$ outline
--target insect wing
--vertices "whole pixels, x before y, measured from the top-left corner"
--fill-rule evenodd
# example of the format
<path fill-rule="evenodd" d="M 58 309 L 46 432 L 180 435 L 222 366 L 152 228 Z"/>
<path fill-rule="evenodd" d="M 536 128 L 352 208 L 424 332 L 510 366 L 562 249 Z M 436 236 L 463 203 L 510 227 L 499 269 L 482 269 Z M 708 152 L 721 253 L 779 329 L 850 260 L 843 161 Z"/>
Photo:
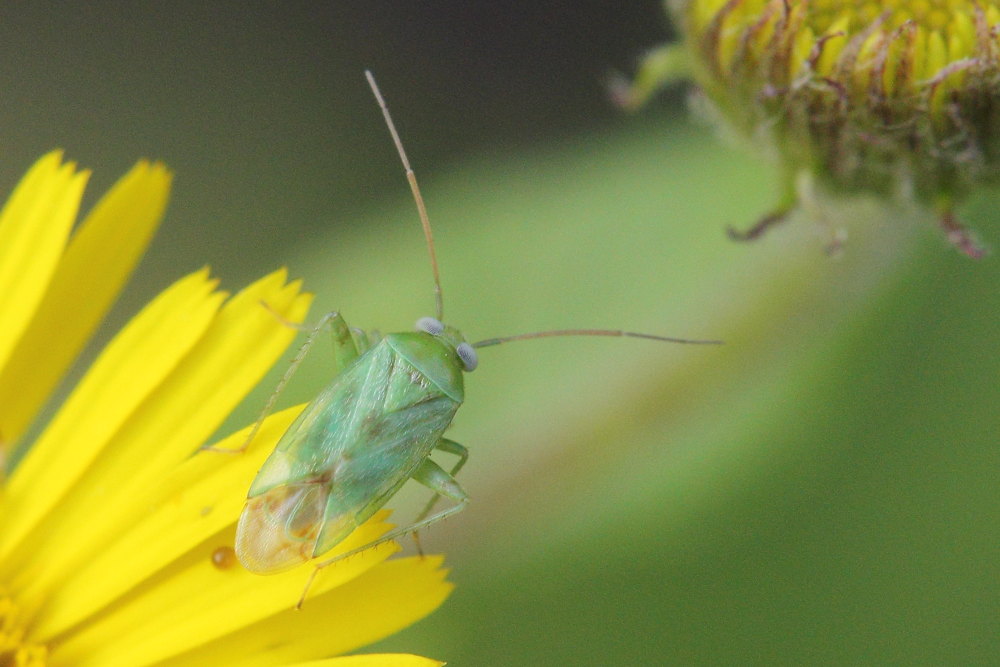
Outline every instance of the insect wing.
<path fill-rule="evenodd" d="M 278 486 L 260 495 L 248 499 L 240 516 L 236 531 L 235 550 L 240 562 L 247 570 L 259 574 L 277 573 L 308 561 L 312 556 L 317 537 L 323 526 L 322 519 L 326 505 L 325 488 L 317 484 L 291 483 Z M 340 519 L 346 523 L 351 517 L 344 514 Z"/>
<path fill-rule="evenodd" d="M 318 536 L 314 555 L 325 553 L 348 535 L 353 528 L 341 526 L 337 515 L 348 507 L 352 513 L 353 526 L 360 525 L 385 504 L 410 477 L 416 468 L 429 454 L 451 422 L 459 405 L 423 376 L 409 361 L 394 352 L 389 344 L 380 344 L 378 352 L 383 361 L 370 370 L 360 395 L 368 410 L 358 412 L 357 426 L 336 465 L 336 474 L 331 486 L 323 529 Z"/>
<path fill-rule="evenodd" d="M 356 362 L 341 375 L 309 404 L 287 430 L 260 469 L 252 484 L 237 526 L 235 549 L 240 561 L 246 569 L 259 574 L 277 573 L 311 559 L 325 517 L 331 476 L 324 473 L 324 467 L 331 456 L 336 458 L 341 450 L 318 428 L 324 419 L 333 418 L 337 406 L 342 406 L 357 381 L 351 377 Z M 322 451 L 324 444 L 332 448 L 324 455 Z M 344 513 L 342 519 L 347 521 L 351 515 Z"/>

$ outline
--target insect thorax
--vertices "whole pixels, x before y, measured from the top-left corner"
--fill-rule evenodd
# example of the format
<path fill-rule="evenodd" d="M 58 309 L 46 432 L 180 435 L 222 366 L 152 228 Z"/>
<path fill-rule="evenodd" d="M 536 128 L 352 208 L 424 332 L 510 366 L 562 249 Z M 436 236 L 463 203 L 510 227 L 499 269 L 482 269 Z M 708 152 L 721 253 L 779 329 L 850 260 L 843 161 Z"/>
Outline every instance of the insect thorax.
<path fill-rule="evenodd" d="M 443 335 L 436 336 L 423 332 L 402 332 L 387 335 L 383 342 L 388 345 L 419 372 L 422 378 L 412 378 L 416 382 L 427 382 L 457 403 L 464 402 L 464 382 L 462 364 L 457 355 L 451 337 Z"/>

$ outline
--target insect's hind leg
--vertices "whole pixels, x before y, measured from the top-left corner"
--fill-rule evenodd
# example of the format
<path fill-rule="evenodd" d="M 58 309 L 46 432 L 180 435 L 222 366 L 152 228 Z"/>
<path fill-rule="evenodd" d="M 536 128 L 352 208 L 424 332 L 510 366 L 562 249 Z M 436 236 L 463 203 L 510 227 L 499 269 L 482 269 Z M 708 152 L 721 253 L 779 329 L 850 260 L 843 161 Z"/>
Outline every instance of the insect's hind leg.
<path fill-rule="evenodd" d="M 258 433 L 264 421 L 271 413 L 277 400 L 307 355 L 321 332 L 329 326 L 333 334 L 335 359 L 338 366 L 338 371 L 342 370 L 356 358 L 359 353 L 350 329 L 341 314 L 335 311 L 325 314 L 311 331 L 291 362 L 266 403 L 243 444 L 235 449 L 227 449 L 210 446 L 203 447 L 201 451 L 210 451 L 231 454 L 241 454 L 247 449 Z"/>
<path fill-rule="evenodd" d="M 435 491 L 435 499 L 439 496 L 444 496 L 456 502 L 456 504 L 428 517 L 415 521 L 412 525 L 392 530 L 376 540 L 316 564 L 295 607 L 300 609 L 315 578 L 320 570 L 341 560 L 374 548 L 403 536 L 420 530 L 460 512 L 464 509 L 468 501 L 468 496 L 451 474 L 429 459 L 424 459 L 412 476 L 413 479 Z"/>
<path fill-rule="evenodd" d="M 445 438 L 441 438 L 436 445 L 434 449 L 460 457 L 448 474 L 453 478 L 457 475 L 468 459 L 469 455 L 468 449 L 462 445 L 456 442 Z M 429 515 L 442 495 L 441 493 L 435 493 L 428 502 L 422 511 L 417 516 L 413 522 L 418 523 Z M 418 552 L 422 557 L 423 551 L 420 542 L 418 532 L 415 531 L 411 534 Z"/>

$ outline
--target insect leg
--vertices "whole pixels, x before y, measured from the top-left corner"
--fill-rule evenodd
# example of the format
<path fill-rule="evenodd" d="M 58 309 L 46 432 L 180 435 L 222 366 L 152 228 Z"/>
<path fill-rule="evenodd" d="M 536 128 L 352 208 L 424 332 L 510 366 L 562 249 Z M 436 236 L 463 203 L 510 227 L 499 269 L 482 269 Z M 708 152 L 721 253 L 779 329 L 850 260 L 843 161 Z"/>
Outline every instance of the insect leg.
<path fill-rule="evenodd" d="M 258 301 L 262 307 L 269 312 L 269 314 L 285 327 L 301 332 L 306 331 L 310 331 L 314 328 L 309 325 L 292 321 L 286 318 L 267 302 L 263 300 Z"/>
<path fill-rule="evenodd" d="M 232 454 L 240 454 L 244 452 L 256 436 L 265 419 L 270 415 L 278 398 L 309 352 L 319 334 L 327 327 L 331 327 L 334 337 L 334 349 L 339 370 L 341 370 L 358 356 L 358 351 L 346 322 L 338 312 L 330 312 L 324 316 L 310 332 L 306 340 L 290 363 L 288 368 L 271 394 L 243 444 L 237 449 L 227 449 L 211 446 L 201 447 L 202 451 L 209 451 Z"/>
<path fill-rule="evenodd" d="M 453 477 L 446 471 L 429 459 L 424 459 L 411 478 L 432 489 L 436 496 L 445 496 L 457 503 L 433 515 L 414 522 L 412 525 L 390 531 L 378 539 L 367 544 L 316 564 L 295 607 L 300 609 L 319 570 L 346 558 L 379 546 L 403 536 L 420 530 L 462 511 L 468 501 L 468 496 Z"/>
<path fill-rule="evenodd" d="M 331 312 L 326 315 L 307 341 L 311 346 L 311 341 L 326 322 L 329 322 L 333 336 L 333 349 L 338 372 L 342 371 L 356 359 L 361 352 L 355 338 L 352 334 L 353 330 L 347 324 L 343 317 L 337 312 Z"/>
<path fill-rule="evenodd" d="M 458 456 L 459 459 L 450 472 L 450 476 L 454 478 L 467 461 L 469 454 L 467 448 L 456 442 L 442 437 L 435 446 L 435 449 Z M 435 493 L 421 512 L 416 518 L 414 522 L 419 522 L 429 515 L 437 501 L 441 498 L 441 494 Z M 415 531 L 411 534 L 418 552 L 423 557 L 423 552 L 419 538 L 419 533 Z"/>

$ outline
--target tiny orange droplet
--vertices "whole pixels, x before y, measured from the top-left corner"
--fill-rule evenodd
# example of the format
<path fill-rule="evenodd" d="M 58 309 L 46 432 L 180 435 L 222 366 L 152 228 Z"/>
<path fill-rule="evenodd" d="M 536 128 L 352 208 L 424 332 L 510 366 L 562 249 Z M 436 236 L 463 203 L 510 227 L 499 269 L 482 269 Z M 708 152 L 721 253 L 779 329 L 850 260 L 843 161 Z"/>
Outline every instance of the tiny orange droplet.
<path fill-rule="evenodd" d="M 213 551 L 211 557 L 212 564 L 217 568 L 221 570 L 228 570 L 235 566 L 237 562 L 236 554 L 233 548 L 229 546 L 220 546 Z"/>

